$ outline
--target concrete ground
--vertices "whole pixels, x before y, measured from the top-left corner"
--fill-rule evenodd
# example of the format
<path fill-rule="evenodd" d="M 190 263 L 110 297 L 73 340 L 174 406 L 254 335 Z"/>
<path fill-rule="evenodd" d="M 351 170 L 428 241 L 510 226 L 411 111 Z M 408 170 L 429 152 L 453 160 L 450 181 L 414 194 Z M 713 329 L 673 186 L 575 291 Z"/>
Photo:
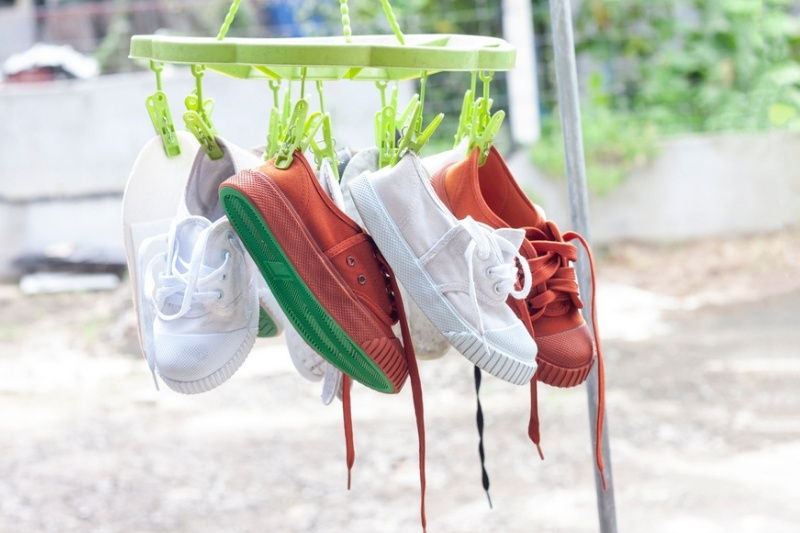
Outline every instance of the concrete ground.
<path fill-rule="evenodd" d="M 326 408 L 318 400 L 320 385 L 302 380 L 291 365 L 282 337 L 259 341 L 240 371 L 222 387 L 201 396 L 181 396 L 164 387 L 157 393 L 138 350 L 127 284 L 113 292 L 23 296 L 14 285 L 0 289 L 0 532 L 64 531 L 117 532 L 397 532 L 420 531 L 417 443 L 409 386 L 397 396 L 384 396 L 357 385 L 352 393 L 356 456 L 352 490 L 347 491 L 341 411 L 338 402 Z M 666 246 L 619 244 L 598 250 L 598 310 L 607 374 L 607 402 L 618 531 L 637 532 L 796 532 L 800 526 L 800 385 L 800 231 L 790 230 L 778 234 Z M 540 411 L 545 461 L 540 461 L 526 435 L 528 402 L 527 389 L 486 377 L 482 395 L 486 424 L 486 452 L 494 509 L 489 509 L 480 481 L 470 364 L 453 351 L 442 359 L 421 362 L 427 425 L 427 526 L 430 533 L 501 532 L 589 532 L 598 530 L 585 387 L 565 390 L 540 387 Z"/>

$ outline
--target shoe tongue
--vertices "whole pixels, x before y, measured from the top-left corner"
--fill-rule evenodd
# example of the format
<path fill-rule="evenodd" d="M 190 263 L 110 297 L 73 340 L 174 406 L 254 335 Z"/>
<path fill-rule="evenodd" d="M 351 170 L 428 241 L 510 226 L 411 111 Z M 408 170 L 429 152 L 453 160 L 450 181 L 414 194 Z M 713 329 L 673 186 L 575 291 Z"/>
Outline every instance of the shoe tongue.
<path fill-rule="evenodd" d="M 503 238 L 507 240 L 517 249 L 519 249 L 525 239 L 526 235 L 525 231 L 521 229 L 504 228 L 500 228 L 495 231 L 496 235 Z"/>
<path fill-rule="evenodd" d="M 174 232 L 174 239 L 172 248 L 173 258 L 173 267 L 179 271 L 176 273 L 183 273 L 187 272 L 192 260 L 195 248 L 202 237 L 211 225 L 211 223 L 208 219 L 197 216 L 191 216 L 182 220 L 176 224 Z"/>
<path fill-rule="evenodd" d="M 365 172 L 376 172 L 379 168 L 379 153 L 378 149 L 373 147 L 368 149 L 362 150 L 353 155 L 342 172 L 340 172 L 341 180 L 340 190 L 342 194 L 343 206 L 339 206 L 342 210 L 356 222 L 359 226 L 363 227 L 364 225 L 359 213 L 356 208 L 349 190 L 349 185 L 351 181 L 360 175 Z"/>
<path fill-rule="evenodd" d="M 336 180 L 331 166 L 329 160 L 325 159 L 322 163 L 320 172 L 317 177 L 321 186 L 324 191 L 342 211 L 345 211 L 345 205 L 340 185 Z"/>

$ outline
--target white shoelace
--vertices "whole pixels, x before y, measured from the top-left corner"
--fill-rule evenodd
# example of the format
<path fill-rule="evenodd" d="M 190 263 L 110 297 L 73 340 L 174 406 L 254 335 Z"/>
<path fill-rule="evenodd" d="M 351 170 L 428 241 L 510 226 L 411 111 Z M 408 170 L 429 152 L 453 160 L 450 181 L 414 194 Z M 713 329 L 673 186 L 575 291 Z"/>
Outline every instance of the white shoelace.
<path fill-rule="evenodd" d="M 472 239 L 466 249 L 464 255 L 468 265 L 469 287 L 469 294 L 478 318 L 478 327 L 487 352 L 489 348 L 485 336 L 485 330 L 477 296 L 474 277 L 473 255 L 477 253 L 478 257 L 483 260 L 488 260 L 493 254 L 505 261 L 487 269 L 486 274 L 488 278 L 497 280 L 492 288 L 497 295 L 504 295 L 504 301 L 509 295 L 517 299 L 523 299 L 529 294 L 532 282 L 532 277 L 528 263 L 515 246 L 501 234 L 501 230 L 492 230 L 488 227 L 479 225 L 472 217 L 467 217 L 458 223 L 471 235 Z M 519 267 L 521 267 L 523 276 L 523 285 L 520 290 L 516 289 L 518 278 Z"/>
<path fill-rule="evenodd" d="M 198 243 L 194 246 L 189 264 L 181 260 L 175 252 L 175 243 L 171 241 L 169 251 L 154 257 L 148 265 L 147 280 L 153 280 L 155 272 L 159 264 L 164 264 L 165 268 L 157 273 L 161 287 L 156 290 L 154 296 L 152 288 L 146 292 L 148 297 L 154 297 L 156 312 L 160 319 L 166 321 L 174 320 L 185 316 L 188 311 L 199 304 L 204 306 L 223 297 L 222 291 L 218 289 L 212 290 L 200 290 L 199 287 L 206 286 L 213 280 L 225 280 L 231 267 L 231 254 L 228 250 L 223 250 L 224 260 L 222 264 L 201 277 L 201 270 L 208 270 L 202 263 L 204 246 L 199 245 L 207 236 L 207 229 L 198 238 Z M 179 307 L 177 312 L 168 314 L 163 311 L 166 303 Z"/>

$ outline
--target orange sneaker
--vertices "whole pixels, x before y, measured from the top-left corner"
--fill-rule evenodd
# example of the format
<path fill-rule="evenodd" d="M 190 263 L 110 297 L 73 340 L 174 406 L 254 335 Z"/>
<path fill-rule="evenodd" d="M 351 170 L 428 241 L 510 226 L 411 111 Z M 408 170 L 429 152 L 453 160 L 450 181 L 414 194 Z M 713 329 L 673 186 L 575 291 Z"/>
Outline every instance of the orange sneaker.
<path fill-rule="evenodd" d="M 600 448 L 604 400 L 604 378 L 602 356 L 597 339 L 596 324 L 594 339 L 579 310 L 583 308 L 574 269 L 570 264 L 578 259 L 576 247 L 567 241 L 579 240 L 585 248 L 592 263 L 591 253 L 585 239 L 573 232 L 561 233 L 555 223 L 546 219 L 542 210 L 531 202 L 520 188 L 496 148 L 492 147 L 484 165 L 479 167 L 477 149 L 462 161 L 439 170 L 432 176 L 432 186 L 443 203 L 459 218 L 469 216 L 494 228 L 512 227 L 526 229 L 526 239 L 521 248 L 521 254 L 527 258 L 533 278 L 532 288 L 526 300 L 509 299 L 509 303 L 526 326 L 538 345 L 537 370 L 531 382 L 531 416 L 529 434 L 541 454 L 537 405 L 536 380 L 557 387 L 573 387 L 585 381 L 597 356 L 598 360 L 599 392 L 596 452 L 598 467 L 602 473 L 602 454 Z"/>
<path fill-rule="evenodd" d="M 288 169 L 279 169 L 271 159 L 257 169 L 241 171 L 221 184 L 219 191 L 221 203 L 232 225 L 266 280 L 275 298 L 296 330 L 315 351 L 348 376 L 373 389 L 387 393 L 399 393 L 406 379 L 410 378 L 420 444 L 420 477 L 422 496 L 421 517 L 425 524 L 424 421 L 421 386 L 415 356 L 399 290 L 392 271 L 369 235 L 338 207 L 323 189 L 304 156 L 298 151 Z M 349 386 L 345 382 L 343 399 L 348 450 L 348 472 L 353 462 L 352 431 L 349 414 Z M 391 326 L 400 322 L 403 344 L 394 334 Z"/>
<path fill-rule="evenodd" d="M 220 186 L 221 202 L 231 222 L 267 281 L 276 299 L 300 334 L 321 355 L 357 381 L 380 392 L 395 393 L 400 390 L 408 375 L 406 352 L 390 327 L 398 320 L 396 297 L 392 291 L 390 279 L 393 275 L 370 237 L 335 205 L 319 184 L 312 170 L 303 156 L 295 156 L 293 164 L 286 170 L 277 168 L 272 160 L 257 169 L 241 171 Z"/>

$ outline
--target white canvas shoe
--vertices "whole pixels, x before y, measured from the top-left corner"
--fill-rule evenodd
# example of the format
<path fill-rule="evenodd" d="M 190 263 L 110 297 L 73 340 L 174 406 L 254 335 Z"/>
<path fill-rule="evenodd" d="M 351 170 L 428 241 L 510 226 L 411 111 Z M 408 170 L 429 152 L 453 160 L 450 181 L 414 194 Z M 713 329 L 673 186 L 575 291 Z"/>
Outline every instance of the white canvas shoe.
<path fill-rule="evenodd" d="M 155 367 L 162 380 L 173 390 L 186 394 L 206 392 L 224 383 L 240 367 L 252 348 L 258 331 L 259 319 L 257 287 L 249 267 L 247 253 L 225 217 L 212 222 L 201 216 L 190 216 L 174 222 L 168 237 L 167 252 L 156 256 L 151 260 L 145 273 L 145 288 L 155 310 L 153 333 Z"/>
<path fill-rule="evenodd" d="M 515 384 L 528 384 L 536 369 L 536 344 L 506 302 L 507 297 L 524 298 L 530 289 L 531 277 L 527 263 L 518 252 L 524 238 L 524 231 L 508 229 L 493 230 L 469 218 L 459 221 L 442 204 L 430 186 L 428 174 L 416 154 L 407 153 L 396 166 L 360 175 L 350 184 L 350 193 L 365 225 L 399 280 L 429 319 L 460 353 L 475 365 L 495 376 Z M 523 273 L 523 286 L 517 290 L 518 274 Z"/>
<path fill-rule="evenodd" d="M 190 150 L 182 148 L 183 177 L 179 194 L 170 194 L 172 202 L 171 216 L 163 205 L 164 220 L 172 220 L 167 232 L 151 236 L 140 243 L 134 262 L 137 273 L 130 278 L 136 281 L 139 304 L 138 318 L 148 363 L 155 377 L 156 371 L 171 388 L 184 393 L 204 392 L 221 384 L 240 366 L 254 344 L 249 337 L 252 319 L 256 321 L 256 329 L 266 335 L 276 335 L 282 329 L 274 314 L 263 311 L 258 298 L 259 281 L 266 285 L 227 221 L 219 204 L 218 185 L 237 171 L 259 165 L 261 161 L 257 155 L 234 146 L 219 138 L 224 155 L 220 160 L 210 160 L 194 141 L 189 168 L 185 167 Z M 208 299 L 221 291 L 227 295 L 237 294 L 235 303 L 227 298 L 219 298 L 230 306 L 221 311 L 218 303 Z M 152 192 L 160 189 L 160 184 L 151 179 L 147 198 L 161 198 Z M 202 360 L 195 360 L 196 369 L 191 370 L 192 356 L 187 354 L 202 355 Z M 230 264 L 223 262 L 213 254 L 230 257 Z M 219 281 L 207 277 L 219 270 Z M 175 310 L 175 302 L 180 295 L 180 305 Z"/>

